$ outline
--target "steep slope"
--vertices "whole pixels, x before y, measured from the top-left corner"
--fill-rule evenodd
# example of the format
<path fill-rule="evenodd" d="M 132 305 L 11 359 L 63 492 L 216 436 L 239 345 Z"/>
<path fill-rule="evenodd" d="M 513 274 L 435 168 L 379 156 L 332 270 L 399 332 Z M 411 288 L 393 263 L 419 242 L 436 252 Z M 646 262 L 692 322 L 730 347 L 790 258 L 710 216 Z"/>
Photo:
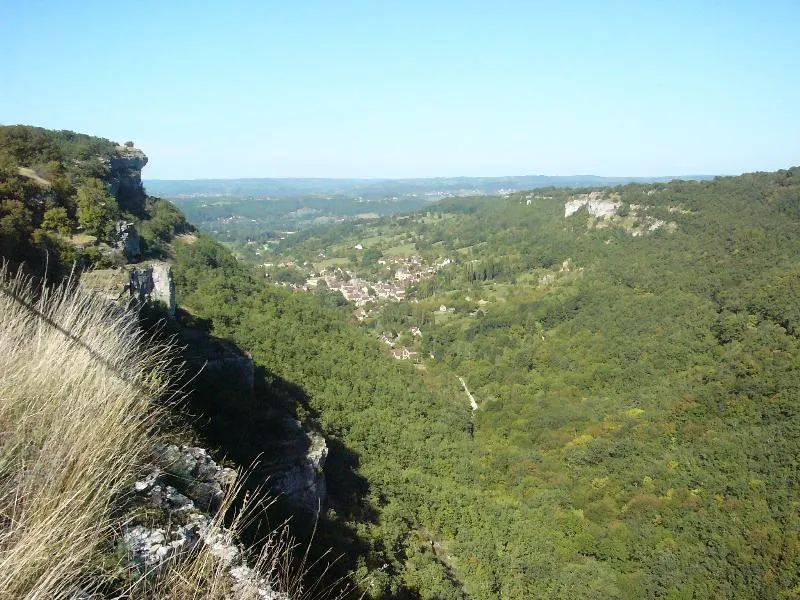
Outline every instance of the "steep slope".
<path fill-rule="evenodd" d="M 467 493 L 452 491 L 450 512 L 433 515 L 432 529 L 443 534 L 446 560 L 468 595 L 479 598 L 582 597 L 623 598 L 654 597 L 792 597 L 797 592 L 798 522 L 796 464 L 799 348 L 798 325 L 800 169 L 705 181 L 626 186 L 609 190 L 540 190 L 498 198 L 449 199 L 415 216 L 310 231 L 282 243 L 285 260 L 303 261 L 363 242 L 377 257 L 399 244 L 413 244 L 428 264 L 448 257 L 455 264 L 407 289 L 411 301 L 369 311 L 362 325 L 376 335 L 418 328 L 424 335 L 416 342 L 432 385 L 464 378 L 480 407 L 475 414 L 474 441 L 462 457 L 470 466 L 458 480 Z"/>

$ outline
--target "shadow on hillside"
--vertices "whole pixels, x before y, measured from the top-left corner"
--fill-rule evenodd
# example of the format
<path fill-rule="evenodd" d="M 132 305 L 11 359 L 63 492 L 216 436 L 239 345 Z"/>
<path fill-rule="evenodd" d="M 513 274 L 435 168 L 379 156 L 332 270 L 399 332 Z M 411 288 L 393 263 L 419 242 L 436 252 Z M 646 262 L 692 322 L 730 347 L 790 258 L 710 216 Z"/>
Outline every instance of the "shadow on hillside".
<path fill-rule="evenodd" d="M 186 365 L 184 379 L 187 395 L 180 403 L 181 420 L 189 423 L 204 445 L 249 471 L 244 483 L 244 492 L 275 492 L 269 488 L 282 473 L 303 461 L 311 443 L 304 430 L 320 431 L 317 416 L 311 408 L 308 396 L 303 388 L 260 366 L 254 366 L 248 354 L 231 341 L 218 338 L 210 334 L 210 322 L 179 311 L 177 322 L 164 325 L 157 312 L 144 315 L 146 324 L 159 319 L 166 335 L 174 335 L 182 348 L 182 358 Z M 369 486 L 367 480 L 358 474 L 359 456 L 337 440 L 327 437 L 328 455 L 324 470 L 328 493 L 327 505 L 322 507 L 318 518 L 285 495 L 280 495 L 267 512 L 255 519 L 245 533 L 246 543 L 260 540 L 273 529 L 288 519 L 299 544 L 298 552 L 302 554 L 313 537 L 309 558 L 312 563 L 320 558 L 320 570 L 332 559 L 338 559 L 326 576 L 331 582 L 341 577 L 367 555 L 368 546 L 345 521 L 375 522 L 377 516 L 369 506 Z M 324 555 L 329 548 L 336 548 L 337 554 Z M 311 572 L 312 579 L 320 573 Z"/>

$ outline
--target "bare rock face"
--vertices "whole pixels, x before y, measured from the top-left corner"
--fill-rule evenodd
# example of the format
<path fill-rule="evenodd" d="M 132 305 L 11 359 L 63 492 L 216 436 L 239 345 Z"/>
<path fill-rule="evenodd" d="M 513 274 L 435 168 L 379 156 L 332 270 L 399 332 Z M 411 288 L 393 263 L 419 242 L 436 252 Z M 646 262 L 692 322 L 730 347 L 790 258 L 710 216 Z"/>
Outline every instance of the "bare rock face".
<path fill-rule="evenodd" d="M 235 377 L 241 388 L 247 392 L 248 397 L 253 398 L 255 379 L 255 365 L 251 355 L 244 351 L 226 344 L 222 341 L 218 347 L 205 356 L 205 371 L 210 374 L 224 373 L 229 377 Z"/>
<path fill-rule="evenodd" d="M 185 446 L 180 448 L 174 445 L 157 445 L 154 454 L 154 462 L 157 466 L 156 472 L 161 471 L 165 474 L 162 480 L 173 485 L 201 510 L 215 514 L 220 508 L 225 495 L 225 490 L 235 482 L 236 472 L 231 469 L 219 467 L 202 448 Z M 171 505 L 182 504 L 182 500 L 178 498 L 170 498 L 168 489 L 165 501 Z"/>
<path fill-rule="evenodd" d="M 141 242 L 139 234 L 133 223 L 120 220 L 115 223 L 115 247 L 123 252 L 124 256 L 129 262 L 138 260 L 141 254 Z"/>
<path fill-rule="evenodd" d="M 147 156 L 140 150 L 132 147 L 118 146 L 115 155 L 111 157 L 108 165 L 110 173 L 110 193 L 115 196 L 121 208 L 139 216 L 143 215 L 145 207 L 146 195 L 142 182 L 141 172 L 148 161 Z"/>
<path fill-rule="evenodd" d="M 174 315 L 177 307 L 176 298 L 176 288 L 173 280 L 172 269 L 169 263 L 157 261 L 131 269 L 129 286 L 130 294 L 141 302 L 152 301 L 164 303 L 170 315 Z"/>
<path fill-rule="evenodd" d="M 593 191 L 586 194 L 580 194 L 572 197 L 565 205 L 565 218 L 570 216 L 578 211 L 585 206 L 590 215 L 600 218 L 614 217 L 621 205 L 618 193 L 608 193 L 604 191 Z"/>
<path fill-rule="evenodd" d="M 324 438 L 315 432 L 304 430 L 299 422 L 289 417 L 285 423 L 300 436 L 309 439 L 309 444 L 304 452 L 298 453 L 287 452 L 283 464 L 272 464 L 273 474 L 273 487 L 287 495 L 291 501 L 311 513 L 316 513 L 324 506 L 327 496 L 326 480 L 323 471 L 328 453 L 328 449 Z"/>

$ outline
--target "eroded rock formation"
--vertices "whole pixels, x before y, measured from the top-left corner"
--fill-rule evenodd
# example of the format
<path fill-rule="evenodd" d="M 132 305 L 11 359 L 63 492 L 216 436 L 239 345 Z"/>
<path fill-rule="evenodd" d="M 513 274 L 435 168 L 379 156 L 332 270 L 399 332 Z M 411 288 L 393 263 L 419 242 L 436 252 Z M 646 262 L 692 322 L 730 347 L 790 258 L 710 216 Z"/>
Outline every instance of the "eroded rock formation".
<path fill-rule="evenodd" d="M 238 543 L 233 532 L 224 526 L 218 516 L 226 494 L 235 483 L 236 474 L 235 470 L 219 466 L 202 447 L 162 445 L 156 446 L 151 463 L 145 476 L 134 484 L 134 492 L 148 504 L 151 510 L 160 511 L 164 516 L 163 525 L 141 524 L 131 525 L 124 530 L 120 544 L 128 559 L 143 572 L 160 569 L 170 562 L 201 548 L 206 549 L 226 570 L 232 592 L 232 599 L 288 600 L 288 596 L 276 591 L 271 583 L 247 564 L 244 548 Z"/>
<path fill-rule="evenodd" d="M 289 440 L 300 440 L 300 448 L 289 449 L 281 456 L 272 461 L 271 468 L 274 473 L 271 486 L 289 497 L 293 502 L 309 512 L 315 513 L 323 508 L 327 497 L 327 488 L 324 473 L 324 468 L 328 453 L 328 449 L 324 437 L 315 432 L 303 429 L 301 423 L 288 416 L 285 422 Z"/>
<path fill-rule="evenodd" d="M 147 156 L 140 150 L 132 147 L 118 146 L 115 155 L 111 157 L 108 164 L 109 170 L 110 193 L 115 196 L 121 208 L 139 216 L 144 214 L 145 208 L 146 194 L 142 183 L 141 172 L 148 161 Z"/>
<path fill-rule="evenodd" d="M 170 315 L 174 315 L 177 307 L 176 298 L 176 291 L 171 266 L 168 262 L 156 261 L 133 267 L 130 271 L 129 290 L 131 296 L 142 302 L 153 301 L 163 303 L 166 307 Z"/>

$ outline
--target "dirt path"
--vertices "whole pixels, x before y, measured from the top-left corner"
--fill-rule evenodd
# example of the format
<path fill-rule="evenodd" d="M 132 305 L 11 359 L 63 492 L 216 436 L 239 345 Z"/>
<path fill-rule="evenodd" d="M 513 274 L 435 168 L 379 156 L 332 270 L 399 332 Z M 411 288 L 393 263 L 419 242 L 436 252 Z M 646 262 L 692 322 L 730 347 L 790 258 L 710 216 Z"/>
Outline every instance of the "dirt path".
<path fill-rule="evenodd" d="M 461 376 L 457 376 L 457 377 L 462 385 L 464 390 L 468 397 L 470 402 L 471 407 L 473 412 L 479 408 L 478 404 L 466 385 L 465 380 Z"/>

